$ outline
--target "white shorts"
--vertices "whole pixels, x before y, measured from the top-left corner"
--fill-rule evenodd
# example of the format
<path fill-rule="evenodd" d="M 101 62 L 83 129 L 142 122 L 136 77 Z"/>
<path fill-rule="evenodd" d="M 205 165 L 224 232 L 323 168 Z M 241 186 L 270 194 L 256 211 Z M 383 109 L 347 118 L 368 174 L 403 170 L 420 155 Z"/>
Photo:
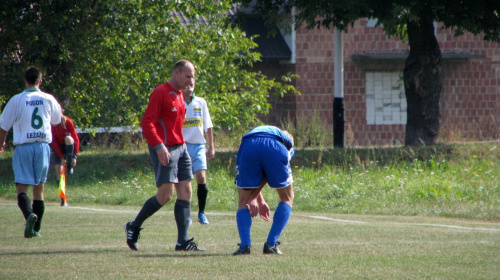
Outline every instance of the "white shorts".
<path fill-rule="evenodd" d="M 44 142 L 33 142 L 35 143 L 30 143 L 18 145 L 15 148 L 12 160 L 12 164 L 15 177 L 15 183 L 35 186 L 41 183 L 45 183 L 47 181 L 47 177 L 50 161 L 50 147 L 48 143 Z"/>

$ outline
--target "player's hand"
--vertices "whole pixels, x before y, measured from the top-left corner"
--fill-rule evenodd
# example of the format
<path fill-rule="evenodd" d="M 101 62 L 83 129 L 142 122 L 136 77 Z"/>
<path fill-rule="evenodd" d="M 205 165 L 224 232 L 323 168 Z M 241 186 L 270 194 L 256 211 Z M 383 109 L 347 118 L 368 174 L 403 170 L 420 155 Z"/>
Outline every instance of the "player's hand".
<path fill-rule="evenodd" d="M 5 142 L 1 144 L 0 147 L 0 153 L 3 153 L 6 146 L 6 143 Z"/>
<path fill-rule="evenodd" d="M 165 166 L 168 164 L 171 157 L 171 156 L 166 147 L 164 146 L 163 146 L 157 150 L 158 158 L 160 163 L 164 166 Z"/>
<path fill-rule="evenodd" d="M 247 206 L 249 210 L 250 214 L 252 218 L 256 217 L 259 213 L 259 207 L 257 202 L 256 199 L 252 199 L 254 200 L 248 201 Z"/>
<path fill-rule="evenodd" d="M 264 202 L 265 203 L 260 204 L 259 209 L 259 215 L 262 219 L 266 221 L 270 221 L 270 209 L 268 205 Z"/>
<path fill-rule="evenodd" d="M 212 160 L 215 156 L 215 149 L 213 147 L 209 147 L 206 153 L 206 155 L 207 159 Z"/>

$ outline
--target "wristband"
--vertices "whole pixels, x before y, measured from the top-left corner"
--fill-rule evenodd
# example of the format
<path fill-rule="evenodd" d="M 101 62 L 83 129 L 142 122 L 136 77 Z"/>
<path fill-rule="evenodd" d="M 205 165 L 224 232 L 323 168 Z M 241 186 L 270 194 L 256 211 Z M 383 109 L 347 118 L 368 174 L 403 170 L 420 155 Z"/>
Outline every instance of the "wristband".
<path fill-rule="evenodd" d="M 157 151 L 161 148 L 165 146 L 163 145 L 165 144 L 161 143 L 159 144 L 154 147 L 155 151 Z"/>

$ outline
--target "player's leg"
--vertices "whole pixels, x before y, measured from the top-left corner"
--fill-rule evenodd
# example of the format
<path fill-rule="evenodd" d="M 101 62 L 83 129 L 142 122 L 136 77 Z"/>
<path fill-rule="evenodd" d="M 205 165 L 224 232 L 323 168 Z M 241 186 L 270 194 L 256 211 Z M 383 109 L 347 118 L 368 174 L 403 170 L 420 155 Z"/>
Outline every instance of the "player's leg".
<path fill-rule="evenodd" d="M 45 182 L 49 164 L 50 148 L 47 143 L 38 142 L 33 143 L 18 145 L 14 151 L 12 162 L 15 180 L 18 205 L 26 221 L 24 235 L 27 239 L 33 237 L 33 229 L 38 217 L 33 211 L 30 199 L 27 193 L 29 185 L 37 185 L 41 182 Z M 44 197 L 37 194 L 39 193 L 34 189 L 32 193 L 36 196 L 32 199 L 37 200 Z"/>
<path fill-rule="evenodd" d="M 146 200 L 144 204 L 134 220 L 127 223 L 125 225 L 126 238 L 127 244 L 131 250 L 138 250 L 138 244 L 137 244 L 144 221 L 150 217 L 155 213 L 173 197 L 174 185 L 176 183 L 176 179 L 171 179 L 176 171 L 176 166 L 172 167 L 172 162 L 164 166 L 159 163 L 158 156 L 155 149 L 149 146 L 149 150 L 155 176 L 155 180 L 157 187 L 157 194 Z"/>
<path fill-rule="evenodd" d="M 44 198 L 44 183 L 40 183 L 39 185 L 35 186 L 33 186 L 33 201 L 32 208 L 33 212 L 37 217 L 37 219 L 33 227 L 33 236 L 36 237 L 41 237 L 41 236 L 39 232 L 41 228 L 41 224 L 45 209 Z"/>
<path fill-rule="evenodd" d="M 196 175 L 197 187 L 198 210 L 198 221 L 202 224 L 209 224 L 208 220 L 204 213 L 205 210 L 208 192 L 208 188 L 206 182 L 207 158 L 206 160 L 205 145 L 203 144 L 189 144 L 188 142 L 187 146 L 189 154 L 191 159 L 192 165 L 192 172 Z"/>
<path fill-rule="evenodd" d="M 156 195 L 151 197 L 146 201 L 136 217 L 132 224 L 137 227 L 141 227 L 144 221 L 150 217 L 169 201 L 170 201 L 173 196 L 174 190 L 174 183 L 167 182 L 158 187 Z"/>
<path fill-rule="evenodd" d="M 69 174 L 73 174 L 74 160 L 74 139 L 69 135 L 68 134 L 65 138 L 65 156 L 67 167 L 68 172 Z"/>
<path fill-rule="evenodd" d="M 175 251 L 205 251 L 205 249 L 199 248 L 196 242 L 194 242 L 194 237 L 189 238 L 189 234 L 188 232 L 191 221 L 190 214 L 191 216 L 191 201 L 192 191 L 191 180 L 185 180 L 179 182 L 176 187 L 178 199 L 177 200 L 174 207 L 174 214 L 177 225 L 178 235 Z"/>
<path fill-rule="evenodd" d="M 270 230 L 267 240 L 264 246 L 264 253 L 282 254 L 278 248 L 277 249 L 278 240 L 287 224 L 292 210 L 294 195 L 292 184 L 291 183 L 288 187 L 277 189 L 280 198 L 280 202 L 274 214 L 273 219 L 273 223 Z"/>
<path fill-rule="evenodd" d="M 190 221 L 191 207 L 191 201 L 192 191 L 191 180 L 184 180 L 176 184 L 177 199 L 175 203 L 174 210 L 174 214 L 178 230 L 177 245 L 181 245 L 185 243 L 189 238 L 188 233 Z"/>
<path fill-rule="evenodd" d="M 173 197 L 174 187 L 174 183 L 165 183 L 157 188 L 157 192 L 155 196 L 153 196 L 146 200 L 141 209 L 134 220 L 129 222 L 125 224 L 125 229 L 127 240 L 127 244 L 131 250 L 138 250 L 138 246 L 137 242 L 140 236 L 140 232 L 142 229 L 142 225 L 146 219 L 150 217 L 154 214 Z"/>
<path fill-rule="evenodd" d="M 238 231 L 240 239 L 240 247 L 232 254 L 235 255 L 250 254 L 251 242 L 251 236 L 252 218 L 248 209 L 247 204 L 248 200 L 255 189 L 244 189 L 238 188 L 238 210 L 236 214 L 236 219 Z"/>
<path fill-rule="evenodd" d="M 178 237 L 175 249 L 177 251 L 205 251 L 205 249 L 199 248 L 196 242 L 193 242 L 194 238 L 188 238 L 188 231 L 191 219 L 191 209 L 192 187 L 191 182 L 193 178 L 191 158 L 188 153 L 186 145 L 178 146 L 172 156 L 171 160 L 176 158 L 178 163 L 178 171 L 177 175 L 179 182 L 176 186 L 177 196 L 177 200 L 174 207 L 174 213 L 178 231 Z"/>
<path fill-rule="evenodd" d="M 202 224 L 209 224 L 209 222 L 204 212 L 205 212 L 206 204 L 207 200 L 208 192 L 209 191 L 206 183 L 206 170 L 202 169 L 196 171 L 197 189 L 198 207 L 199 205 L 198 217 L 198 221 Z"/>
<path fill-rule="evenodd" d="M 32 166 L 34 160 L 32 151 L 31 144 L 24 144 L 16 146 L 14 151 L 12 159 L 12 164 L 14 175 L 14 179 L 18 201 L 18 205 L 26 220 L 32 212 L 31 200 L 27 194 L 28 190 L 28 186 L 34 184 L 34 180 L 33 175 L 32 168 L 27 168 L 28 166 Z"/>
<path fill-rule="evenodd" d="M 242 141 L 237 155 L 236 166 L 236 184 L 238 188 L 238 210 L 236 214 L 236 219 L 240 241 L 240 248 L 232 254 L 234 255 L 249 254 L 251 246 L 251 234 L 252 218 L 247 205 L 249 199 L 254 191 L 256 191 L 263 181 L 263 176 L 261 162 L 260 146 L 261 142 L 259 138 L 250 138 Z"/>
<path fill-rule="evenodd" d="M 274 145 L 270 143 L 277 140 L 269 140 L 268 150 L 265 152 L 266 158 L 264 161 L 264 171 L 267 175 L 267 179 L 270 187 L 276 189 L 280 198 L 280 202 L 273 216 L 273 222 L 268 236 L 267 241 L 264 245 L 264 253 L 269 254 L 281 254 L 280 250 L 277 248 L 278 240 L 287 224 L 292 210 L 294 195 L 292 183 L 293 181 L 291 167 L 289 163 L 289 157 L 288 152 L 283 145 Z"/>
<path fill-rule="evenodd" d="M 41 237 L 40 236 L 39 232 L 41 228 L 42 219 L 44 214 L 45 209 L 44 198 L 44 186 L 47 180 L 47 175 L 49 170 L 50 160 L 50 146 L 44 143 L 40 143 L 39 147 L 35 153 L 34 167 L 35 181 L 37 184 L 33 186 L 33 202 L 32 207 L 33 213 L 37 216 L 37 220 L 33 227 L 33 236 Z"/>
<path fill-rule="evenodd" d="M 26 221 L 24 235 L 24 237 L 29 238 L 33 237 L 32 230 L 33 232 L 33 227 L 37 219 L 37 217 L 33 212 L 30 198 L 27 194 L 28 189 L 28 185 L 22 184 L 16 184 L 16 189 L 17 195 L 18 205 Z"/>

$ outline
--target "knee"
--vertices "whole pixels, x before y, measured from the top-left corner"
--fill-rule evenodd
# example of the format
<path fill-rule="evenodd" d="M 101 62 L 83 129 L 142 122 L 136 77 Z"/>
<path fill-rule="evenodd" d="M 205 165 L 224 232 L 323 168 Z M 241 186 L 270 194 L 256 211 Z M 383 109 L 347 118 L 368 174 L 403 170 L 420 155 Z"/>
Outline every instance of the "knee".
<path fill-rule="evenodd" d="M 291 198 L 283 199 L 280 201 L 287 204 L 291 207 L 293 207 L 293 197 L 289 197 Z"/>
<path fill-rule="evenodd" d="M 156 197 L 158 201 L 162 206 L 169 202 L 172 199 L 173 195 L 172 193 L 157 193 Z"/>
<path fill-rule="evenodd" d="M 74 144 L 74 139 L 70 136 L 69 135 L 65 137 L 65 143 L 66 145 L 70 145 Z"/>
<path fill-rule="evenodd" d="M 189 201 L 191 200 L 192 194 L 192 188 L 190 187 L 186 187 L 182 188 L 178 188 L 177 191 L 177 195 L 178 199 Z"/>
<path fill-rule="evenodd" d="M 198 184 L 206 184 L 206 175 L 205 170 L 198 170 L 196 173 L 196 180 Z"/>
<path fill-rule="evenodd" d="M 291 185 L 290 186 L 282 190 L 278 190 L 280 201 L 288 204 L 291 206 L 293 205 L 294 197 L 294 193 L 292 188 Z"/>

